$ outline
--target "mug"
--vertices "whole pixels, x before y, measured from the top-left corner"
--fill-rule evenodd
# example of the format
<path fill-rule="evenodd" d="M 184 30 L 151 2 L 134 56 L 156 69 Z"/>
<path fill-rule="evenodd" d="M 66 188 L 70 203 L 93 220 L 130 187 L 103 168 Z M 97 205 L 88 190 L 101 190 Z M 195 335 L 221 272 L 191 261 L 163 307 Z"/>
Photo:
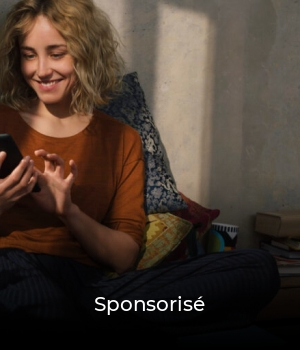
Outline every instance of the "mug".
<path fill-rule="evenodd" d="M 236 249 L 237 238 L 239 227 L 235 225 L 220 223 L 212 223 L 211 227 L 208 233 L 207 245 L 206 249 L 207 253 L 214 252 L 227 251 Z"/>

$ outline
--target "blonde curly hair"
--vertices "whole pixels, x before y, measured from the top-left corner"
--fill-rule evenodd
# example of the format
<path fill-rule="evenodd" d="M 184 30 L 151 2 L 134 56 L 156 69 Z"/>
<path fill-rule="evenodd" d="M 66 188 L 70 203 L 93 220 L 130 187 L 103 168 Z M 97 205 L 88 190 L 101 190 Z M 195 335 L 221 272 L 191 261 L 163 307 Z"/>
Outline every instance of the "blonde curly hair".
<path fill-rule="evenodd" d="M 124 62 L 118 51 L 120 43 L 118 34 L 105 13 L 94 4 L 92 0 L 22 0 L 15 4 L 8 14 L 0 34 L 0 88 L 1 102 L 8 105 L 17 110 L 23 110 L 27 108 L 30 102 L 34 101 L 37 97 L 34 91 L 26 82 L 22 74 L 20 64 L 20 51 L 19 44 L 20 38 L 26 34 L 34 23 L 35 18 L 39 15 L 47 17 L 66 41 L 68 50 L 74 60 L 74 67 L 77 78 L 72 93 L 71 111 L 85 114 L 91 112 L 95 105 L 102 105 L 108 103 L 113 93 L 120 89 Z"/>

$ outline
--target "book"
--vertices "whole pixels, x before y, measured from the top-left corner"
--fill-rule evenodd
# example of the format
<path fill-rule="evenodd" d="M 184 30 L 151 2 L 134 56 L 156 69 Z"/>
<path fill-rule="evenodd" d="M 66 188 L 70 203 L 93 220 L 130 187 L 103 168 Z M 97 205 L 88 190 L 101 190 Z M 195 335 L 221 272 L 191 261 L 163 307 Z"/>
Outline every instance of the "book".
<path fill-rule="evenodd" d="M 263 241 L 261 242 L 260 243 L 260 247 L 263 249 L 268 251 L 273 255 L 279 256 L 292 259 L 300 259 L 300 251 L 292 250 L 288 250 L 278 247 L 275 246 L 269 243 Z"/>
<path fill-rule="evenodd" d="M 279 274 L 281 276 L 296 276 L 300 275 L 300 259 L 289 259 L 278 256 L 274 256 L 276 260 L 278 268 Z"/>
<path fill-rule="evenodd" d="M 285 257 L 274 255 L 276 256 L 274 256 L 276 260 L 278 265 L 287 265 L 291 266 L 292 265 L 299 265 L 300 267 L 300 259 L 285 258 Z"/>
<path fill-rule="evenodd" d="M 300 237 L 300 210 L 280 210 L 282 211 L 266 212 L 256 212 L 255 226 L 254 230 L 258 233 L 264 234 L 275 237 Z"/>
<path fill-rule="evenodd" d="M 280 276 L 300 276 L 300 265 L 278 265 L 278 271 Z"/>
<path fill-rule="evenodd" d="M 271 240 L 271 244 L 280 248 L 288 250 L 293 250 L 300 251 L 300 239 L 298 238 L 275 238 Z"/>
<path fill-rule="evenodd" d="M 270 243 L 272 245 L 276 247 L 278 247 L 282 249 L 289 250 L 291 249 L 283 242 L 284 241 L 272 239 Z"/>

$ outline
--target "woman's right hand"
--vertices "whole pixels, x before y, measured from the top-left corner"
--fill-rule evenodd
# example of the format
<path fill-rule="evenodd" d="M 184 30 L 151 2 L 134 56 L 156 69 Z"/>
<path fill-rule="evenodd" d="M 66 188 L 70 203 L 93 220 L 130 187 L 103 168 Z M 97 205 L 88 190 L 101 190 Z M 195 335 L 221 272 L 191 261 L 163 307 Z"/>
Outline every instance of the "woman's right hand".
<path fill-rule="evenodd" d="M 34 186 L 37 181 L 37 173 L 34 169 L 34 162 L 29 156 L 25 156 L 21 161 L 18 166 L 14 169 L 10 175 L 3 179 L 0 179 L 0 214 L 12 207 L 19 199 L 31 192 Z M 0 154 L 0 169 L 6 157 L 6 153 L 2 151 Z"/>

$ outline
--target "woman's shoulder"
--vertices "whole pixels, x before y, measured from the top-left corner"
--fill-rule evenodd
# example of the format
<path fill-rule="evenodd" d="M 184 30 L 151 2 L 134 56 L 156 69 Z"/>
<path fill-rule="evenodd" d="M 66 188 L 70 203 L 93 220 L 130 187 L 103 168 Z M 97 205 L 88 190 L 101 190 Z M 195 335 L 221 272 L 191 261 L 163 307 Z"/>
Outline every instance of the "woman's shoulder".
<path fill-rule="evenodd" d="M 109 115 L 104 112 L 99 110 L 95 110 L 94 112 L 95 122 L 102 127 L 108 132 L 108 130 L 112 130 L 115 133 L 119 133 L 117 132 L 123 133 L 130 134 L 134 136 L 139 137 L 139 134 L 137 130 L 128 124 L 124 123 L 124 122 L 119 120 L 114 117 Z"/>
<path fill-rule="evenodd" d="M 102 145 L 106 143 L 108 149 L 113 146 L 116 152 L 120 152 L 120 147 L 122 147 L 122 154 L 130 154 L 131 159 L 143 159 L 143 147 L 142 140 L 140 134 L 136 129 L 129 125 L 101 111 L 94 111 L 94 122 L 93 124 L 96 130 L 96 135 L 98 135 L 98 138 Z M 121 139 L 124 142 L 120 142 Z"/>

